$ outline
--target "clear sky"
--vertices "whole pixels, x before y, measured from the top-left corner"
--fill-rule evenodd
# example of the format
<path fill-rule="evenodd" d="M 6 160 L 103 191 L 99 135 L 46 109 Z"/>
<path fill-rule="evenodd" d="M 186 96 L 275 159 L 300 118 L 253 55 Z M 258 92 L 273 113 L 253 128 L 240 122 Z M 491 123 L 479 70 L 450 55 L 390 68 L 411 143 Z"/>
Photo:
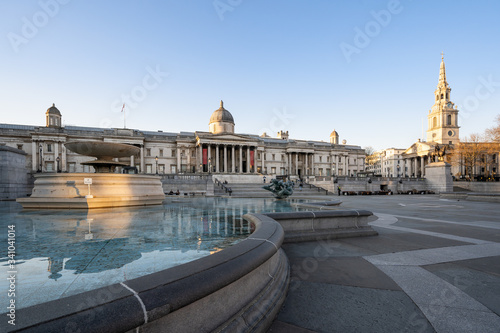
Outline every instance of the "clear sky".
<path fill-rule="evenodd" d="M 442 51 L 445 59 L 448 82 L 452 89 L 451 98 L 459 107 L 460 136 L 483 132 L 500 112 L 500 1 L 428 1 L 238 0 L 112 1 L 78 0 L 0 1 L 0 123 L 45 125 L 45 110 L 54 102 L 63 115 L 63 124 L 99 127 L 123 127 L 122 104 L 126 104 L 126 127 L 135 129 L 176 132 L 185 131 L 208 131 L 209 117 L 222 100 L 235 119 L 237 133 L 267 134 L 275 136 L 278 130 L 288 130 L 291 138 L 328 141 L 333 128 L 350 144 L 382 149 L 391 147 L 406 148 L 418 139 L 427 128 L 427 114 L 433 103 Z"/>

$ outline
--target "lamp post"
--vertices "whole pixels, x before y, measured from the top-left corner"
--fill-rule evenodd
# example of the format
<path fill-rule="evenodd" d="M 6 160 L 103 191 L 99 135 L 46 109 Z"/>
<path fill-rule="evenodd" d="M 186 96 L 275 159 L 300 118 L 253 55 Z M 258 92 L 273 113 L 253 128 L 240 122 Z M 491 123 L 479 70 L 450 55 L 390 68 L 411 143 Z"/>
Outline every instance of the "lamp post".
<path fill-rule="evenodd" d="M 42 150 L 43 152 L 42 148 L 42 144 L 40 144 L 39 147 L 39 168 L 38 172 L 42 172 Z"/>
<path fill-rule="evenodd" d="M 57 164 L 57 168 L 56 170 L 58 174 L 60 171 L 60 164 L 59 166 L 60 161 L 60 157 L 58 155 L 56 159 Z"/>
<path fill-rule="evenodd" d="M 201 162 L 199 166 L 200 173 L 204 172 L 203 171 L 203 165 Z"/>
<path fill-rule="evenodd" d="M 156 173 L 158 176 L 158 156 L 155 157 L 156 167 Z"/>

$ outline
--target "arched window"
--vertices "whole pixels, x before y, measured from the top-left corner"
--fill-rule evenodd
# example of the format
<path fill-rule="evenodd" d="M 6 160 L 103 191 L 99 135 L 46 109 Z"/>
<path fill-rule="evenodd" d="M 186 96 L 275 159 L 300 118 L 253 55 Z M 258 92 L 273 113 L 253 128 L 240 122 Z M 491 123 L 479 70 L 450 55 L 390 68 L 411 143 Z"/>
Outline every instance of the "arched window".
<path fill-rule="evenodd" d="M 447 125 L 451 125 L 451 115 L 447 115 Z"/>
<path fill-rule="evenodd" d="M 433 117 L 432 124 L 433 127 L 437 127 L 437 118 L 435 117 Z"/>
<path fill-rule="evenodd" d="M 446 100 L 450 99 L 449 98 L 449 94 L 447 91 L 446 96 Z"/>
<path fill-rule="evenodd" d="M 444 94 L 441 94 L 441 99 L 445 98 L 444 97 Z"/>

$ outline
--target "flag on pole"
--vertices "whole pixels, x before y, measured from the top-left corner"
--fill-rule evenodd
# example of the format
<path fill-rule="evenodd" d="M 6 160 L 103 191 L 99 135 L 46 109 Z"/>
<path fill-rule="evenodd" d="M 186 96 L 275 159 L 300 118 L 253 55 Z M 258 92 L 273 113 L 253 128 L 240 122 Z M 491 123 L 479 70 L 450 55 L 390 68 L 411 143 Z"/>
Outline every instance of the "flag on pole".
<path fill-rule="evenodd" d="M 125 104 L 123 104 L 121 112 L 125 111 L 124 110 Z"/>

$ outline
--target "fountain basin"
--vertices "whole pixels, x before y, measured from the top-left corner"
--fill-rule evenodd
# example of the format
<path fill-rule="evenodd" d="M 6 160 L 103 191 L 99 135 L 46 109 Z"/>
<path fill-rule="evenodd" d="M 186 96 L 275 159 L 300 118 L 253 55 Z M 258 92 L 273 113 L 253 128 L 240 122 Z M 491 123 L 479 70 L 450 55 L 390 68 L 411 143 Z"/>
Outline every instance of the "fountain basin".
<path fill-rule="evenodd" d="M 254 232 L 246 239 L 228 248 L 204 258 L 148 275 L 79 294 L 22 309 L 16 310 L 16 329 L 49 332 L 77 331 L 100 332 L 135 332 L 139 327 L 142 332 L 206 332 L 210 331 L 247 332 L 265 332 L 270 325 L 285 299 L 290 277 L 288 259 L 280 247 L 284 237 L 283 228 L 275 221 L 263 215 L 257 214 L 245 218 L 253 225 Z"/>
<path fill-rule="evenodd" d="M 26 209 L 79 209 L 104 208 L 134 206 L 157 205 L 161 204 L 165 197 L 162 187 L 161 177 L 152 175 L 130 174 L 96 173 L 61 173 L 57 174 L 35 174 L 35 185 L 30 198 L 18 198 L 17 201 Z M 89 178 L 93 179 L 89 191 L 89 186 L 84 181 Z M 87 197 L 90 193 L 93 197 Z"/>

